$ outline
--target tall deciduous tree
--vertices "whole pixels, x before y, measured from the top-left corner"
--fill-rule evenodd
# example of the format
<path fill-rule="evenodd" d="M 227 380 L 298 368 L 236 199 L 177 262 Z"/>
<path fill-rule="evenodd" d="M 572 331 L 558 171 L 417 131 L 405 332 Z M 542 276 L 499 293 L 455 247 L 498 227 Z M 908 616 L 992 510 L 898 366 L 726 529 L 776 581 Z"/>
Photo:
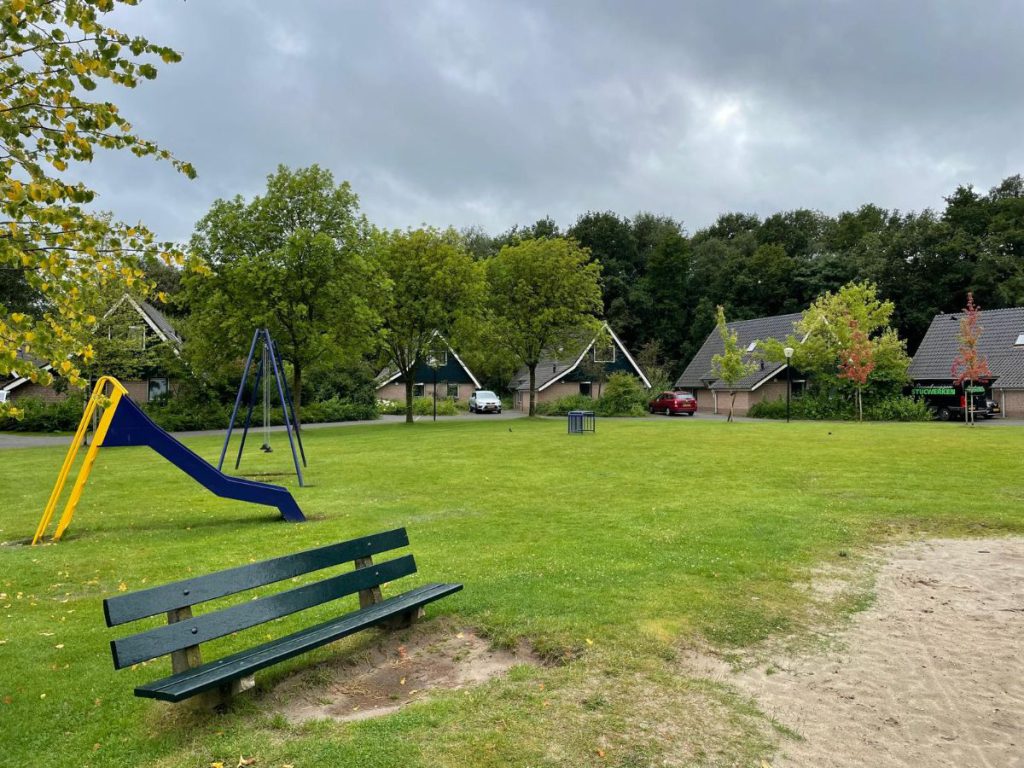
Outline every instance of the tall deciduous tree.
<path fill-rule="evenodd" d="M 980 308 L 974 304 L 973 294 L 969 292 L 967 296 L 967 304 L 960 320 L 958 339 L 958 352 L 951 369 L 951 374 L 956 385 L 961 386 L 964 392 L 964 421 L 973 425 L 975 421 L 975 410 L 973 406 L 973 394 L 971 390 L 975 383 L 987 381 L 992 377 L 986 358 L 979 352 L 978 343 L 983 329 L 980 323 Z"/>
<path fill-rule="evenodd" d="M 228 361 L 233 367 L 246 352 L 255 328 L 268 327 L 283 357 L 292 367 L 292 392 L 297 413 L 301 413 L 304 372 L 314 365 L 342 361 L 369 347 L 377 317 L 371 307 L 378 303 L 385 284 L 374 267 L 372 229 L 358 208 L 358 199 L 346 181 L 336 185 L 330 172 L 315 166 L 294 171 L 282 166 L 268 178 L 266 193 L 247 202 L 240 197 L 216 202 L 198 224 L 191 242 L 192 254 L 209 265 L 209 274 L 186 277 L 186 301 L 194 313 L 188 340 L 191 356 L 213 367 Z"/>
<path fill-rule="evenodd" d="M 412 424 L 414 375 L 419 364 L 432 349 L 436 333 L 457 343 L 479 316 L 483 295 L 482 269 L 465 248 L 463 237 L 453 230 L 417 229 L 408 231 L 395 231 L 384 236 L 379 250 L 378 261 L 389 282 L 389 287 L 383 306 L 383 327 L 381 340 L 388 362 L 400 372 L 406 383 L 406 421 Z"/>
<path fill-rule="evenodd" d="M 718 305 L 716 315 L 716 323 L 719 334 L 723 342 L 723 353 L 712 356 L 712 369 L 717 378 L 726 384 L 730 397 L 730 405 L 727 421 L 731 423 L 733 419 L 736 391 L 734 386 L 758 367 L 756 362 L 744 359 L 744 352 L 740 349 L 738 341 L 738 333 L 728 327 L 723 307 Z"/>
<path fill-rule="evenodd" d="M 51 362 L 55 372 L 77 385 L 82 383 L 79 367 L 93 357 L 89 339 L 97 318 L 88 312 L 88 296 L 98 286 L 117 282 L 138 292 L 145 290 L 139 258 L 157 256 L 169 262 L 181 258 L 168 244 L 157 244 L 151 232 L 138 225 L 121 224 L 87 209 L 95 194 L 68 174 L 74 162 L 92 162 L 96 149 L 125 149 L 137 155 L 164 158 L 189 177 L 195 176 L 191 166 L 133 132 L 130 124 L 113 103 L 83 98 L 102 81 L 130 88 L 158 74 L 154 62 L 174 63 L 181 58 L 175 51 L 105 26 L 101 15 L 115 8 L 116 0 L 13 0 L 3 4 L 0 20 L 0 150 L 0 267 L 4 282 L 23 298 L 28 290 L 33 297 L 17 311 L 0 304 L 0 376 L 11 372 L 21 351 Z M 33 378 L 49 378 L 32 367 L 21 372 Z"/>
<path fill-rule="evenodd" d="M 589 252 L 574 241 L 558 237 L 526 240 L 503 248 L 498 255 L 486 262 L 489 291 L 489 307 L 493 330 L 491 338 L 529 371 L 529 416 L 535 415 L 536 385 L 536 368 L 543 353 L 574 342 L 581 333 L 596 332 L 599 327 L 596 317 L 601 310 L 600 265 L 589 260 Z"/>

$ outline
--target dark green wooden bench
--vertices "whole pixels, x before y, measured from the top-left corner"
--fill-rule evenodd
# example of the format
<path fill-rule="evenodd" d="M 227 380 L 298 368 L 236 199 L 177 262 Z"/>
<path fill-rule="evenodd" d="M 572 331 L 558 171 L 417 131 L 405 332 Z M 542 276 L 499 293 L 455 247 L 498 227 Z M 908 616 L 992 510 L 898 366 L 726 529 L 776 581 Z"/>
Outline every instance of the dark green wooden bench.
<path fill-rule="evenodd" d="M 240 689 L 240 682 L 266 667 L 375 625 L 391 628 L 410 625 L 421 613 L 422 606 L 463 589 L 461 584 L 429 584 L 383 599 L 380 586 L 417 571 L 412 554 L 373 564 L 373 556 L 409 545 L 405 529 L 398 529 L 105 599 L 104 612 L 109 628 L 159 614 L 167 614 L 167 625 L 111 641 L 114 666 L 119 669 L 171 654 L 173 675 L 136 687 L 135 695 L 176 702 L 210 691 L 218 703 Z M 358 592 L 360 608 L 333 619 L 210 662 L 202 663 L 200 644 Z M 352 571 L 194 616 L 192 606 L 349 562 L 356 564 Z"/>

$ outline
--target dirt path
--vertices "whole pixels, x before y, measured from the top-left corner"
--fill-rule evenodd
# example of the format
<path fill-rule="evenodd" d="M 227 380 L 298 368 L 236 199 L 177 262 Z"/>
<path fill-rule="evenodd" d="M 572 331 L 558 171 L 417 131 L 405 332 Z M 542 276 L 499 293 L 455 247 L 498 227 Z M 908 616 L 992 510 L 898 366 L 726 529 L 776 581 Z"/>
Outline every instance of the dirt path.
<path fill-rule="evenodd" d="M 736 674 L 720 671 L 720 678 L 751 694 L 766 713 L 804 738 L 784 740 L 774 768 L 845 768 L 861 766 L 1017 768 L 1024 765 L 1024 539 L 937 540 L 901 546 L 889 551 L 876 583 L 877 601 L 837 637 L 836 651 L 774 660 L 774 664 Z"/>

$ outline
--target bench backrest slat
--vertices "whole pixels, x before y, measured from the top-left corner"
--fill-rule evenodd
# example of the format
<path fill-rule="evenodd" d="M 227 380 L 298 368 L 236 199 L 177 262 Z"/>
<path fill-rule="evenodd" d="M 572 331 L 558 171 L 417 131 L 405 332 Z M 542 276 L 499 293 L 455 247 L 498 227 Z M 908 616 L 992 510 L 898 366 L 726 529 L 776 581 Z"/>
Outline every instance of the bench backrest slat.
<path fill-rule="evenodd" d="M 110 598 L 103 601 L 107 626 L 113 626 L 226 596 L 314 571 L 407 546 L 408 540 L 405 528 L 389 531 L 268 560 Z"/>
<path fill-rule="evenodd" d="M 406 555 L 395 559 L 351 571 L 310 584 L 234 605 L 221 610 L 183 620 L 111 642 L 115 668 L 120 668 L 161 656 L 279 618 L 416 572 L 413 555 Z"/>

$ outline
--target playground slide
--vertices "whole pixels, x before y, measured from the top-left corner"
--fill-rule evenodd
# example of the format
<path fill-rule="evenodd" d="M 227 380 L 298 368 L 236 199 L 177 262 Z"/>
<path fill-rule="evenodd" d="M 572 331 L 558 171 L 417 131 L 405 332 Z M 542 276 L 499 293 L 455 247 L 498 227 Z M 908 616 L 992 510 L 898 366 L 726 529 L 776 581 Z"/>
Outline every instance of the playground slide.
<path fill-rule="evenodd" d="M 219 497 L 272 506 L 279 509 L 283 519 L 294 522 L 303 522 L 305 518 L 290 492 L 282 486 L 266 484 L 225 475 L 158 426 L 129 397 L 123 397 L 117 405 L 110 427 L 102 442 L 102 447 L 135 446 L 148 446 Z"/>

